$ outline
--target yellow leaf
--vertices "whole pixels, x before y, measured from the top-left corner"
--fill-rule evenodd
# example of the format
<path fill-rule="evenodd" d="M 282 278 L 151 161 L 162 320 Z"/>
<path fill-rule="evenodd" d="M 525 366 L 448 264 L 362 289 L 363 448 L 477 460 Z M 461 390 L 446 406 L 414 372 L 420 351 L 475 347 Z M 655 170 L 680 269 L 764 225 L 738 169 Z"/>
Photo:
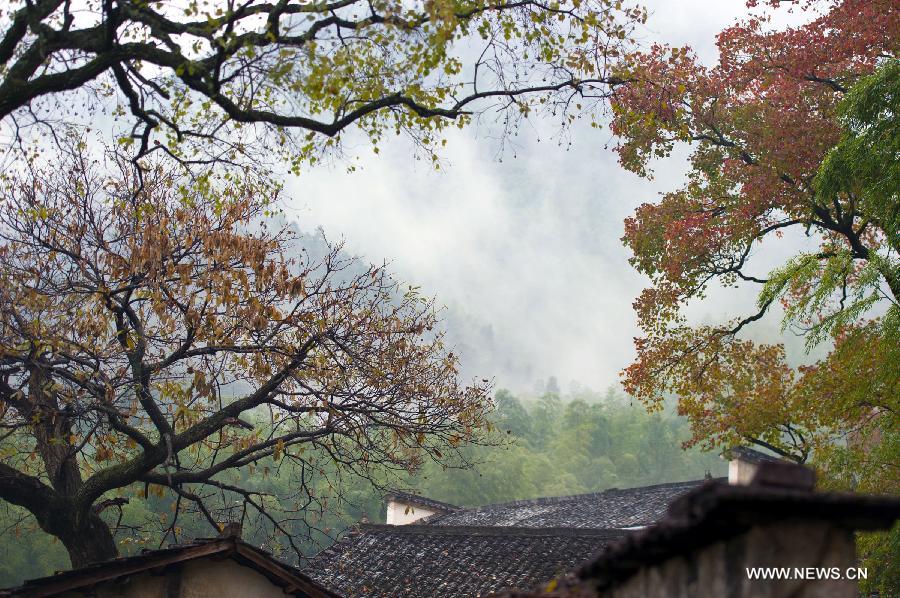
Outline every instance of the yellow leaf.
<path fill-rule="evenodd" d="M 284 449 L 284 443 L 283 439 L 279 439 L 276 444 L 274 448 L 273 456 L 273 460 L 277 462 L 279 460 Z"/>

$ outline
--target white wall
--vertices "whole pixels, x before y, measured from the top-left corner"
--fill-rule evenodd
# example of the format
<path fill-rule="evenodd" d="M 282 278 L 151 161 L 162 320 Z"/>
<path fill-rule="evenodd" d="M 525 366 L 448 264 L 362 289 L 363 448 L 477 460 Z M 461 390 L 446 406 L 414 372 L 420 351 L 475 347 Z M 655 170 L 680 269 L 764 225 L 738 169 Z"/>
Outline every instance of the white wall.
<path fill-rule="evenodd" d="M 410 524 L 423 518 L 436 513 L 437 512 L 423 507 L 416 506 L 406 503 L 393 500 L 389 500 L 387 504 L 386 523 L 390 525 L 405 525 Z"/>
<path fill-rule="evenodd" d="M 757 470 L 758 465 L 750 462 L 739 459 L 733 459 L 729 462 L 728 483 L 734 485 L 749 485 Z"/>

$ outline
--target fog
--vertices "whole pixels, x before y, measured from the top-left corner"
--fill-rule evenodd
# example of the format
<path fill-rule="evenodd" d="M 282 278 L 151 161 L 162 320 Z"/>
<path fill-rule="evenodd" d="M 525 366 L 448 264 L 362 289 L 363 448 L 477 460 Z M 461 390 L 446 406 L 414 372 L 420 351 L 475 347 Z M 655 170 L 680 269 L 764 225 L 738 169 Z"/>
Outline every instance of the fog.
<path fill-rule="evenodd" d="M 655 166 L 656 180 L 645 181 L 618 167 L 609 132 L 579 125 L 562 141 L 554 136 L 559 123 L 535 121 L 502 152 L 488 125 L 450 133 L 440 172 L 424 161 L 414 161 L 412 146 L 402 138 L 388 142 L 377 155 L 364 143 L 348 148 L 348 157 L 359 169 L 348 174 L 346 162 L 316 168 L 288 181 L 288 217 L 306 231 L 321 226 L 331 238 L 343 238 L 349 251 L 373 262 L 388 260 L 399 279 L 420 287 L 443 307 L 449 341 L 461 354 L 464 376 L 495 379 L 497 386 L 526 391 L 538 380 L 556 376 L 564 390 L 574 381 L 599 389 L 618 382 L 620 372 L 634 357 L 632 338 L 639 334 L 631 303 L 648 282 L 628 265 L 629 251 L 622 245 L 623 219 L 642 203 L 654 200 L 659 192 L 679 187 L 686 167 L 685 150 Z M 656 40 L 692 46 L 708 65 L 716 60 L 715 34 L 747 12 L 743 0 L 650 1 L 651 17 L 640 39 L 644 45 Z M 755 291 L 739 292 L 713 290 L 708 301 L 690 308 L 692 319 L 717 322 L 754 308 Z M 755 327 L 749 334 L 760 340 L 786 340 L 794 358 L 802 358 L 802 341 L 780 333 L 777 316 Z M 780 257 L 810 242 L 801 238 L 786 238 L 781 248 L 755 262 L 762 274 Z M 796 21 L 798 16 L 781 13 L 774 23 Z"/>

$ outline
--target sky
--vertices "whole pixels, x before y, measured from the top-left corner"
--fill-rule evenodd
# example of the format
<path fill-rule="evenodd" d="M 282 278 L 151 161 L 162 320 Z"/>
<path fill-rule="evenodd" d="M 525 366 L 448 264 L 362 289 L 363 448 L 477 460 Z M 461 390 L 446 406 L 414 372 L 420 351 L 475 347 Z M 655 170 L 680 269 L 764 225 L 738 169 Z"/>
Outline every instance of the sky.
<path fill-rule="evenodd" d="M 403 138 L 383 146 L 377 156 L 366 146 L 358 148 L 361 168 L 349 174 L 345 163 L 313 169 L 287 181 L 289 204 L 285 214 L 307 232 L 321 226 L 331 239 L 344 239 L 347 250 L 374 264 L 387 260 L 398 279 L 418 286 L 443 306 L 448 340 L 461 355 L 463 376 L 492 379 L 497 387 L 529 392 L 540 381 L 555 375 L 564 391 L 574 382 L 600 390 L 619 381 L 619 372 L 634 359 L 633 339 L 639 332 L 631 303 L 648 281 L 629 266 L 629 251 L 622 245 L 623 221 L 639 204 L 655 200 L 659 192 L 678 187 L 686 170 L 685 151 L 656 165 L 654 181 L 643 180 L 618 166 L 608 131 L 582 126 L 574 128 L 570 146 L 553 140 L 554 123 L 543 121 L 516 137 L 514 151 L 498 154 L 498 145 L 485 131 L 472 128 L 450 135 L 440 171 L 413 159 L 413 148 Z M 641 43 L 659 40 L 675 45 L 690 45 L 708 65 L 716 60 L 715 34 L 746 13 L 744 0 L 656 0 L 643 3 L 652 11 Z M 720 321 L 753 308 L 753 293 L 714 292 L 708 301 L 690 308 L 696 320 Z M 761 325 L 754 333 L 764 340 L 779 339 L 778 321 Z M 773 252 L 771 259 L 792 248 Z"/>

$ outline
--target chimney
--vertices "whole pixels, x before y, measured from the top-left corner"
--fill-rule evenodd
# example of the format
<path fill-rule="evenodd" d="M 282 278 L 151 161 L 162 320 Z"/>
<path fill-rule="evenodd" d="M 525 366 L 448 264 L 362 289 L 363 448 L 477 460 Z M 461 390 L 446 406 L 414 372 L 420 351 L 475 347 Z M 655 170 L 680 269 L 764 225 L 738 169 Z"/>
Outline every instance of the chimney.
<path fill-rule="evenodd" d="M 816 478 L 815 471 L 811 468 L 787 461 L 767 462 L 759 463 L 751 482 L 751 486 L 764 486 L 809 491 L 814 491 Z"/>

